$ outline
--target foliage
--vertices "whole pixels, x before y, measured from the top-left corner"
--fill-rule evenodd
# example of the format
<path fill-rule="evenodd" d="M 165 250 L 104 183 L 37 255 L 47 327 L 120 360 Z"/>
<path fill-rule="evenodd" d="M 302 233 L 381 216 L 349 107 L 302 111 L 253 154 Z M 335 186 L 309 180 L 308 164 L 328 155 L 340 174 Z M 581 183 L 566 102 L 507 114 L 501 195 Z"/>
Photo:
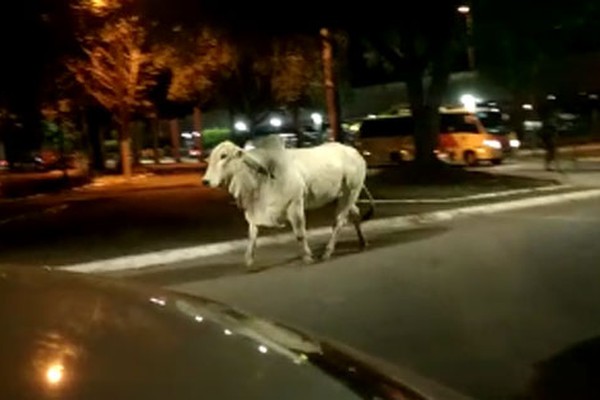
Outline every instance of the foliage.
<path fill-rule="evenodd" d="M 322 87 L 320 54 L 318 41 L 314 38 L 309 36 L 295 36 L 290 38 L 274 40 L 272 47 L 272 54 L 270 58 L 271 72 L 271 91 L 276 102 L 282 105 L 299 105 L 308 101 L 312 98 L 317 96 Z"/>
<path fill-rule="evenodd" d="M 509 88 L 513 94 L 522 99 L 530 101 L 548 91 L 568 88 L 570 82 L 564 79 L 570 74 L 564 69 L 571 55 L 600 49 L 600 35 L 597 22 L 600 17 L 600 5 L 596 2 L 585 0 L 572 0 L 566 7 L 563 2 L 549 1 L 542 6 L 532 3 L 509 0 L 500 3 L 490 0 L 480 0 L 474 10 L 474 22 L 477 54 L 481 71 L 499 83 Z"/>
<path fill-rule="evenodd" d="M 154 85 L 156 71 L 151 53 L 146 49 L 145 36 L 145 31 L 138 23 L 137 17 L 127 17 L 108 23 L 99 30 L 97 35 L 87 35 L 82 41 L 85 58 L 72 60 L 68 67 L 74 74 L 78 82 L 84 87 L 86 91 L 115 116 L 119 123 L 123 123 L 122 119 L 127 115 L 137 110 L 150 108 L 151 104 L 146 98 L 147 91 Z"/>
<path fill-rule="evenodd" d="M 226 140 L 229 140 L 231 135 L 231 130 L 227 128 L 212 128 L 208 129 L 204 129 L 202 133 L 203 145 L 206 148 L 213 148 L 220 143 Z"/>
<path fill-rule="evenodd" d="M 156 58 L 156 64 L 161 67 L 169 69 L 171 73 L 171 80 L 168 92 L 168 99 L 173 101 L 186 102 L 192 102 L 196 104 L 201 104 L 210 98 L 211 91 L 215 89 L 217 79 L 228 73 L 233 63 L 233 49 L 227 42 L 214 31 L 204 28 L 198 34 L 190 35 L 186 33 L 184 37 L 179 36 L 177 40 L 159 45 L 155 50 Z"/>

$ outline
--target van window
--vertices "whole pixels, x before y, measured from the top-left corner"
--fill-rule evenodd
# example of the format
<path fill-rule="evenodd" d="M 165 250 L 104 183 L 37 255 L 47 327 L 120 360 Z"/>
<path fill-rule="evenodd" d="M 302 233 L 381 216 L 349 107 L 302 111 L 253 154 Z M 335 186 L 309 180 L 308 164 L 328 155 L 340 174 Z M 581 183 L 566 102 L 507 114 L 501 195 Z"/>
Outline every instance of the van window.
<path fill-rule="evenodd" d="M 453 133 L 457 132 L 466 133 L 479 133 L 478 127 L 475 123 L 469 120 L 470 115 L 466 114 L 442 114 L 440 124 L 440 133 Z"/>
<path fill-rule="evenodd" d="M 508 125 L 507 116 L 499 111 L 482 111 L 477 113 L 477 116 L 488 132 L 495 134 L 505 134 L 510 132 L 511 130 Z"/>
<path fill-rule="evenodd" d="M 412 117 L 408 116 L 406 117 L 378 118 L 374 119 L 368 119 L 363 121 L 360 128 L 359 134 L 361 138 L 374 138 L 383 137 L 406 136 L 414 135 L 414 126 Z"/>

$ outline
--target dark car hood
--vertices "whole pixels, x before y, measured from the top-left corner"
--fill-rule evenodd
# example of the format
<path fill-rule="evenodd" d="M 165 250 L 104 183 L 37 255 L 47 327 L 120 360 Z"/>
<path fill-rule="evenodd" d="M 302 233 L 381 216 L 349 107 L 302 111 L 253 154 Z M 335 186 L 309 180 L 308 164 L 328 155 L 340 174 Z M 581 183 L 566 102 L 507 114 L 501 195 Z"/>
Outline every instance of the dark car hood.
<path fill-rule="evenodd" d="M 352 399 L 361 397 L 399 399 L 465 399 L 461 395 L 417 376 L 370 359 L 354 350 L 313 337 L 266 320 L 255 318 L 217 302 L 142 287 L 123 282 L 56 271 L 0 268 L 0 356 L 0 399 L 192 399 L 207 398 L 230 399 Z"/>

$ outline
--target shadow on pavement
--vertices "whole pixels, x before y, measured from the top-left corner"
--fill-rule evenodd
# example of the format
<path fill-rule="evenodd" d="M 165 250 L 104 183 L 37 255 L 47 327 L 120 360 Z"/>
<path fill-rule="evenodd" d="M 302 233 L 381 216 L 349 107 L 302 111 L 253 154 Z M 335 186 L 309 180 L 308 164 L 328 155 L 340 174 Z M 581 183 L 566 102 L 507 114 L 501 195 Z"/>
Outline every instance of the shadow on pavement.
<path fill-rule="evenodd" d="M 158 267 L 145 270 L 127 271 L 111 275 L 130 279 L 147 284 L 163 286 L 168 286 L 195 281 L 209 280 L 224 277 L 239 276 L 247 274 L 260 273 L 277 268 L 291 268 L 304 267 L 297 246 L 286 245 L 286 253 L 278 255 L 268 254 L 269 248 L 257 248 L 255 269 L 251 271 L 247 270 L 244 264 L 242 254 L 229 254 L 217 259 L 211 257 L 210 261 L 203 260 Z M 450 228 L 441 226 L 429 226 L 426 227 L 395 232 L 375 232 L 368 235 L 369 245 L 365 251 L 373 250 L 403 243 L 407 243 L 422 240 L 445 233 Z M 361 252 L 353 234 L 339 241 L 332 259 L 345 258 Z M 312 246 L 317 261 L 306 268 L 316 268 L 325 263 L 319 260 L 323 253 L 326 243 L 322 238 L 317 246 Z M 232 257 L 237 260 L 232 262 Z"/>

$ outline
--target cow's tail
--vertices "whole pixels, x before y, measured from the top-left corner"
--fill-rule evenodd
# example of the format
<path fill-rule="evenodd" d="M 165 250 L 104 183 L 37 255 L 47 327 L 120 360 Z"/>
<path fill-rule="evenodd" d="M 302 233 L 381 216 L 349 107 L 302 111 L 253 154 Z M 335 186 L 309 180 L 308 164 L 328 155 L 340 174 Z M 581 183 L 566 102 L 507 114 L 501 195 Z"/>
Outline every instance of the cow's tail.
<path fill-rule="evenodd" d="M 367 185 L 362 185 L 362 190 L 364 191 L 368 198 L 369 202 L 369 207 L 365 213 L 361 218 L 362 221 L 366 221 L 372 218 L 374 214 L 375 209 L 374 204 L 374 199 L 372 195 L 366 186 Z"/>

